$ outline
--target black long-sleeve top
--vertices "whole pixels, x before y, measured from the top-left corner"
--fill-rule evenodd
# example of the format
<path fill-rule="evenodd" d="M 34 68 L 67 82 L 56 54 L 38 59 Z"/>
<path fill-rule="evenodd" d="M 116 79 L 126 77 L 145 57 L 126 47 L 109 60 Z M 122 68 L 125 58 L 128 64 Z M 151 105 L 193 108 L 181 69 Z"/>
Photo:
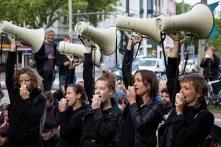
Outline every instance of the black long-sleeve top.
<path fill-rule="evenodd" d="M 87 94 L 88 100 L 90 104 L 92 103 L 92 99 L 94 92 L 94 84 L 95 84 L 93 76 L 93 69 L 92 54 L 88 53 L 86 53 L 84 54 L 85 58 L 83 65 L 83 73 L 84 85 L 86 93 Z"/>
<path fill-rule="evenodd" d="M 201 68 L 202 66 L 203 70 L 203 74 L 206 78 L 210 78 L 214 76 L 216 76 L 216 74 L 217 74 L 219 70 L 219 66 L 220 62 L 219 58 L 214 54 L 213 57 L 213 59 L 209 58 L 202 58 L 200 65 Z"/>
<path fill-rule="evenodd" d="M 124 114 L 124 119 L 121 130 L 121 135 L 120 144 L 119 142 L 120 147 L 127 146 L 129 146 L 134 147 L 132 146 L 141 147 L 145 146 L 148 147 L 155 147 L 157 142 L 156 133 L 156 132 L 158 125 L 162 119 L 163 115 L 163 106 L 161 102 L 156 98 L 152 98 L 149 102 L 142 107 L 140 107 L 138 103 L 135 103 L 131 105 L 126 107 L 123 114 Z M 133 56 L 133 50 L 126 50 L 123 61 L 122 74 L 123 72 L 123 79 L 126 87 L 133 84 L 132 83 L 132 78 L 131 71 Z"/>
<path fill-rule="evenodd" d="M 79 145 L 82 129 L 82 118 L 87 111 L 88 113 L 89 107 L 86 105 L 84 105 L 79 108 L 75 110 L 74 110 L 71 108 L 63 112 L 60 112 L 60 132 L 61 144 L 60 142 L 61 147 L 78 147 Z"/>
<path fill-rule="evenodd" d="M 100 108 L 92 110 L 92 109 L 87 113 L 86 114 L 83 119 L 83 128 L 80 147 L 106 147 L 113 146 L 115 141 L 115 137 L 117 130 L 120 121 L 119 120 L 121 116 L 121 113 L 118 108 L 112 105 L 112 107 L 108 109 L 104 110 Z M 91 54 L 85 54 L 85 59 L 83 67 L 84 67 L 83 72 L 83 76 L 85 89 L 90 103 L 91 104 L 94 91 L 94 79 L 92 75 L 93 66 Z"/>
<path fill-rule="evenodd" d="M 9 53 L 6 64 L 7 64 L 6 69 L 6 84 L 8 91 L 10 101 L 9 116 L 9 141 L 12 146 L 16 146 L 40 144 L 41 142 L 40 129 L 40 125 L 41 119 L 45 109 L 46 103 L 45 99 L 42 94 L 41 90 L 37 89 L 33 89 L 30 93 L 30 98 L 25 100 L 22 99 L 20 95 L 19 90 L 18 88 L 14 88 L 13 73 L 14 75 L 14 67 L 16 60 L 16 53 L 12 52 L 9 52 Z"/>
<path fill-rule="evenodd" d="M 173 111 L 167 120 L 165 120 L 165 123 L 159 128 L 158 132 L 160 136 L 159 137 L 159 146 L 162 147 L 196 147 L 202 144 L 205 138 L 207 137 L 211 130 L 214 123 L 214 117 L 212 113 L 208 111 L 207 111 L 205 102 L 201 102 L 201 103 L 194 106 L 190 106 L 185 109 L 182 115 L 176 115 L 175 109 L 174 111 Z"/>

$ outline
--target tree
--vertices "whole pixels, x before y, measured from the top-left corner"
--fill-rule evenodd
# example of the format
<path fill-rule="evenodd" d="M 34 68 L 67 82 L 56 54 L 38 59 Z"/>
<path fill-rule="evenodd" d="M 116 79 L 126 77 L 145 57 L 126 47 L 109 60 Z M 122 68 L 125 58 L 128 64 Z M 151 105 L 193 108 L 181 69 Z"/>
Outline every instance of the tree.
<path fill-rule="evenodd" d="M 221 52 L 221 34 L 220 33 L 218 33 L 217 37 L 215 39 L 211 40 L 211 39 L 208 41 L 209 45 L 216 47 L 217 51 L 220 52 Z M 219 17 L 220 18 L 216 18 L 215 21 L 215 26 L 217 27 L 218 31 L 219 32 L 221 32 L 221 18 Z"/>
<path fill-rule="evenodd" d="M 0 16 L 0 20 L 12 21 L 14 23 L 18 25 L 30 25 L 32 28 L 49 27 L 57 20 L 63 16 L 67 16 L 68 12 L 68 0 L 10 0 L 4 1 L 6 0 L 0 0 L 1 5 L 0 6 L 0 12 L 2 15 Z M 76 13 L 77 11 L 84 12 L 113 12 L 117 3 L 118 0 L 73 0 L 73 13 Z M 102 18 L 95 16 L 89 18 L 89 20 L 94 24 L 96 24 Z"/>
<path fill-rule="evenodd" d="M 176 13 L 177 15 L 180 14 L 187 12 L 191 7 L 189 4 L 185 3 L 182 4 L 182 2 L 178 3 L 176 1 Z M 183 5 L 183 6 L 182 7 L 182 5 Z M 182 9 L 183 9 L 183 10 L 182 11 Z"/>

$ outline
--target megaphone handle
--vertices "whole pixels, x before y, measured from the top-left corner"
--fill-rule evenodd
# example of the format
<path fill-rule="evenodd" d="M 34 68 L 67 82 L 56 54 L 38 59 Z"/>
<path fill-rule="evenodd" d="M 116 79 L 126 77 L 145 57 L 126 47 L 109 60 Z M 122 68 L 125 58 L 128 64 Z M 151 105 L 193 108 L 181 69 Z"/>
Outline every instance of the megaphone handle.
<path fill-rule="evenodd" d="M 161 42 L 160 40 L 161 44 L 164 58 L 164 63 L 166 68 L 167 67 L 166 64 L 167 66 L 166 62 L 167 64 L 166 59 L 166 57 L 164 45 L 164 41 L 166 37 L 166 33 L 165 35 L 162 31 L 160 32 L 161 38 Z M 166 69 L 167 71 L 167 68 Z"/>

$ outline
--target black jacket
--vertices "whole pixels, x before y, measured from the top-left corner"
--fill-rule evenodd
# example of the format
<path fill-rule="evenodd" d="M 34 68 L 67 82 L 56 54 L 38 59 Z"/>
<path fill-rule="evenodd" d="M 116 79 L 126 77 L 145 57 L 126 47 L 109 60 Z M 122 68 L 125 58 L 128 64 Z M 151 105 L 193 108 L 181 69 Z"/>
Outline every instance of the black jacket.
<path fill-rule="evenodd" d="M 88 112 L 89 108 L 88 105 L 83 105 L 83 106 L 77 109 L 78 110 L 72 110 L 74 109 L 70 108 L 64 112 L 60 112 L 60 129 L 61 147 L 78 147 L 79 145 L 80 139 L 82 132 L 82 118 L 85 113 Z"/>
<path fill-rule="evenodd" d="M 127 146 L 134 147 L 134 146 L 139 147 L 155 147 L 157 143 L 156 132 L 158 125 L 161 121 L 163 116 L 163 106 L 161 102 L 156 98 L 152 98 L 151 101 L 146 104 L 142 107 L 141 108 L 139 102 L 136 103 L 126 107 L 126 108 L 123 113 L 124 117 L 123 115 L 124 120 L 122 122 L 120 130 L 121 135 L 119 135 L 119 147 L 123 147 Z M 126 87 L 133 84 L 132 83 L 132 79 L 131 70 L 133 58 L 133 50 L 126 50 L 123 61 L 122 71 L 123 75 L 123 79 Z M 127 110 L 129 107 L 129 111 Z M 138 97 L 137 100 L 139 99 Z"/>
<path fill-rule="evenodd" d="M 202 144 L 204 140 L 209 134 L 211 130 L 214 123 L 214 117 L 212 113 L 206 110 L 206 106 L 205 102 L 201 102 L 203 103 L 194 106 L 188 107 L 185 109 L 183 115 L 176 115 L 176 114 L 175 110 L 171 112 L 171 113 L 169 117 L 165 122 L 159 129 L 158 131 L 159 137 L 159 147 L 197 147 Z"/>
<path fill-rule="evenodd" d="M 200 67 L 204 68 L 203 69 L 203 74 L 206 78 L 210 78 L 214 76 L 216 76 L 219 71 L 219 66 L 220 62 L 219 58 L 215 55 L 213 55 L 213 60 L 209 58 L 204 58 L 201 60 Z"/>
<path fill-rule="evenodd" d="M 34 54 L 34 58 L 36 62 L 36 68 L 39 74 L 42 76 L 44 75 L 44 71 L 43 68 L 46 60 L 47 62 L 48 58 L 49 57 L 45 56 L 45 42 L 44 42 L 40 49 L 39 50 L 39 51 Z M 59 58 L 60 55 L 57 49 L 57 46 L 54 42 L 53 47 L 54 45 L 54 50 L 55 58 L 53 60 L 53 66 L 57 65 L 59 66 L 64 63 L 62 62 L 59 61 L 60 56 Z"/>
<path fill-rule="evenodd" d="M 25 100 L 22 99 L 20 95 L 19 90 L 18 88 L 13 88 L 14 86 L 13 76 L 14 70 L 14 65 L 16 61 L 16 53 L 9 52 L 8 59 L 7 57 L 6 78 L 6 85 L 7 87 L 10 100 L 9 117 L 9 139 L 10 145 L 14 146 L 33 145 L 41 145 L 40 126 L 41 119 L 45 109 L 46 103 L 44 96 L 42 94 L 41 90 L 37 89 L 33 89 L 30 93 L 30 98 Z"/>
<path fill-rule="evenodd" d="M 119 114 L 119 110 L 115 108 L 117 107 L 112 107 L 112 108 L 105 110 L 98 109 L 92 110 L 84 116 L 83 121 L 83 128 L 80 147 L 114 147 L 115 145 L 115 137 L 119 123 L 120 116 Z"/>
<path fill-rule="evenodd" d="M 115 145 L 115 138 L 121 117 L 121 112 L 112 98 L 111 101 L 112 107 L 106 110 L 102 110 L 99 108 L 100 109 L 91 110 L 84 116 L 83 123 L 83 130 L 81 140 L 81 147 L 114 147 Z M 83 68 L 84 66 L 83 73 L 84 85 L 90 105 L 92 103 L 92 99 L 94 91 L 94 80 L 92 70 L 93 70 L 92 55 L 86 53 Z"/>

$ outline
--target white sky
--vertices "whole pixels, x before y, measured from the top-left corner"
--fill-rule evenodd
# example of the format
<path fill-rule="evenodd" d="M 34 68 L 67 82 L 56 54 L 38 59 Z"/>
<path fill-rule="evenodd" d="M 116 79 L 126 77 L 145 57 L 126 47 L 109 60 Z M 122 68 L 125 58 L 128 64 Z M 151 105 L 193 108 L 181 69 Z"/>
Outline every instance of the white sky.
<path fill-rule="evenodd" d="M 180 2 L 184 1 L 184 3 L 189 3 L 187 4 L 193 5 L 201 1 L 202 0 L 177 0 L 175 1 Z M 219 1 L 221 1 L 221 0 L 207 0 L 208 5 L 209 4 Z"/>

